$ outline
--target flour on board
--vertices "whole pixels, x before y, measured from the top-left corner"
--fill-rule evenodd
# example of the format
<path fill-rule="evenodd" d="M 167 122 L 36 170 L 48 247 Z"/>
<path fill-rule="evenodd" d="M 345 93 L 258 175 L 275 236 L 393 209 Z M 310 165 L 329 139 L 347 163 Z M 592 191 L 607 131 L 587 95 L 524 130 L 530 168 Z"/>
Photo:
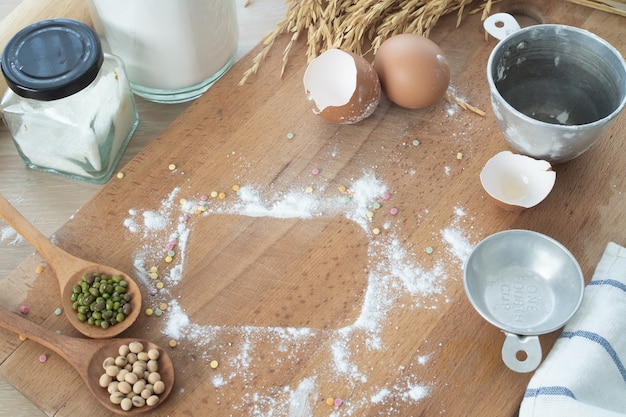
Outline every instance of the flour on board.
<path fill-rule="evenodd" d="M 261 370 L 255 360 L 261 341 L 270 341 L 276 351 L 264 357 L 265 367 L 272 360 L 277 368 L 288 366 L 289 362 L 297 360 L 299 352 L 324 335 L 332 343 L 318 347 L 319 352 L 326 348 L 327 361 L 318 365 L 309 375 L 303 375 L 298 386 L 272 387 L 247 392 L 240 398 L 228 398 L 232 412 L 237 415 L 290 417 L 314 415 L 312 409 L 321 399 L 317 397 L 324 388 L 324 379 L 341 381 L 344 386 L 353 388 L 369 382 L 374 369 L 352 360 L 351 354 L 358 351 L 379 352 L 387 348 L 382 337 L 384 329 L 393 326 L 391 314 L 401 298 L 405 304 L 407 294 L 413 305 L 401 304 L 407 309 L 435 308 L 439 301 L 448 302 L 444 292 L 447 277 L 446 266 L 462 264 L 473 249 L 461 225 L 467 215 L 462 208 L 455 207 L 452 223 L 441 231 L 442 256 L 427 268 L 416 262 L 415 250 L 398 236 L 397 223 L 391 221 L 384 224 L 385 234 L 375 233 L 371 222 L 365 214 L 370 206 L 387 191 L 386 185 L 372 174 L 366 173 L 350 185 L 351 199 L 347 202 L 339 196 L 324 196 L 302 191 L 291 191 L 277 196 L 272 200 L 263 199 L 254 185 L 241 185 L 236 199 L 218 208 L 207 207 L 205 212 L 193 218 L 196 223 L 202 221 L 202 216 L 215 216 L 226 214 L 283 219 L 309 219 L 341 215 L 357 224 L 369 239 L 367 284 L 360 314 L 352 324 L 333 330 L 288 327 L 230 326 L 204 325 L 192 322 L 176 298 L 167 290 L 183 282 L 188 238 L 194 226 L 186 222 L 171 223 L 172 214 L 187 215 L 196 203 L 187 199 L 185 204 L 173 204 L 176 199 L 186 199 L 177 187 L 161 203 L 161 208 L 148 210 L 132 209 L 123 224 L 129 232 L 142 238 L 143 243 L 133 255 L 136 272 L 145 285 L 150 285 L 145 273 L 162 253 L 163 241 L 155 242 L 155 238 L 169 231 L 177 236 L 177 255 L 163 279 L 168 285 L 159 295 L 168 303 L 167 314 L 163 315 L 163 334 L 174 339 L 194 344 L 200 349 L 210 345 L 218 345 L 226 336 L 239 338 L 237 345 L 223 348 L 233 353 L 220 361 L 233 364 L 219 369 L 232 369 L 214 375 L 211 380 L 213 387 L 222 394 L 232 382 L 248 386 Z M 433 381 L 421 381 L 418 374 L 398 369 L 398 377 L 384 385 L 360 390 L 359 396 L 347 392 L 341 410 L 331 408 L 329 416 L 355 415 L 372 403 L 388 405 L 399 400 L 407 404 L 419 402 L 428 395 Z M 420 355 L 416 360 L 418 367 L 426 363 L 428 355 Z"/>

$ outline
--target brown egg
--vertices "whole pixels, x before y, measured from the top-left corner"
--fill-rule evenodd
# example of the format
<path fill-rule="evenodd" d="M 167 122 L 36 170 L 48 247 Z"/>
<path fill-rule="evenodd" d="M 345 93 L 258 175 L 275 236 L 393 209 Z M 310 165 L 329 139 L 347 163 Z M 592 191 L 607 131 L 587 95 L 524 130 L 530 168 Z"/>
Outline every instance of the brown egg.
<path fill-rule="evenodd" d="M 303 80 L 305 91 L 309 100 L 314 103 L 313 111 L 325 119 L 335 123 L 346 124 L 354 124 L 364 119 L 372 114 L 378 106 L 381 94 L 381 86 L 376 72 L 366 59 L 353 53 L 337 49 L 332 49 L 324 52 L 310 62 L 305 72 Z"/>
<path fill-rule="evenodd" d="M 440 48 L 432 41 L 420 35 L 407 33 L 393 36 L 383 42 L 376 53 L 373 65 L 380 79 L 382 90 L 391 101 L 403 107 L 410 108 L 423 108 L 434 104 L 441 98 L 448 88 L 450 80 L 450 70 L 446 59 Z"/>

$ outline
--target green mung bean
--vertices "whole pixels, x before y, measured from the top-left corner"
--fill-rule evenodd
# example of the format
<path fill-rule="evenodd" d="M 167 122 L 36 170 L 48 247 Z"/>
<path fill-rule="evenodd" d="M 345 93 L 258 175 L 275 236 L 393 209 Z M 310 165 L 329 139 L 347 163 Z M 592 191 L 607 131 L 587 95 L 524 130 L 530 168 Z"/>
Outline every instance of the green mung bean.
<path fill-rule="evenodd" d="M 132 311 L 132 307 L 130 303 L 132 296 L 128 291 L 128 282 L 122 277 L 118 275 L 108 276 L 105 274 L 93 273 L 83 275 L 80 281 L 73 286 L 71 295 L 72 307 L 76 312 L 79 320 L 105 329 L 124 320 Z"/>

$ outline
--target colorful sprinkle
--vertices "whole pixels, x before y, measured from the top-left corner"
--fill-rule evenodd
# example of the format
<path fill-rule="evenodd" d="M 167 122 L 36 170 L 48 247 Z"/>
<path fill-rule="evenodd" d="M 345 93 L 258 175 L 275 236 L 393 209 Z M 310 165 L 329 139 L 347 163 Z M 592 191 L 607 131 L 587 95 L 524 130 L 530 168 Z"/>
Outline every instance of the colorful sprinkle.
<path fill-rule="evenodd" d="M 392 215 L 396 215 L 398 213 L 398 209 L 395 207 L 394 207 L 390 209 L 390 214 Z"/>
<path fill-rule="evenodd" d="M 176 169 L 176 165 L 174 164 L 169 164 L 168 168 L 170 171 L 174 171 Z"/>
<path fill-rule="evenodd" d="M 28 314 L 30 310 L 29 311 L 29 307 L 25 305 L 21 305 L 19 308 L 19 312 L 23 314 Z"/>
<path fill-rule="evenodd" d="M 238 192 L 240 190 L 240 186 L 237 184 L 236 184 L 232 186 L 232 190 L 235 192 Z"/>
<path fill-rule="evenodd" d="M 35 270 L 35 271 L 37 274 L 41 274 L 43 271 L 43 267 L 41 266 L 37 266 Z"/>
<path fill-rule="evenodd" d="M 177 341 L 173 339 L 171 339 L 168 344 L 169 344 L 169 346 L 173 348 L 177 346 Z"/>
<path fill-rule="evenodd" d="M 371 219 L 372 217 L 373 219 L 374 213 L 372 211 L 368 211 L 366 215 L 367 217 Z"/>
<path fill-rule="evenodd" d="M 341 406 L 343 404 L 343 400 L 340 398 L 336 398 L 334 401 L 334 405 L 337 407 Z"/>
<path fill-rule="evenodd" d="M 158 317 L 160 317 L 163 313 L 163 311 L 161 309 L 157 308 L 154 311 L 154 315 Z"/>
<path fill-rule="evenodd" d="M 346 191 L 346 187 L 344 186 L 339 186 L 338 189 L 340 193 L 345 193 Z"/>
<path fill-rule="evenodd" d="M 150 291 L 150 295 L 154 296 L 155 295 L 159 292 L 158 291 L 156 288 L 151 288 Z"/>
<path fill-rule="evenodd" d="M 123 178 L 125 174 L 124 173 L 120 171 L 121 172 L 118 172 L 116 176 L 118 179 L 122 179 Z"/>
<path fill-rule="evenodd" d="M 152 316 L 154 312 L 152 308 L 146 308 L 145 313 L 146 316 Z"/>
<path fill-rule="evenodd" d="M 374 234 L 377 235 L 381 233 L 380 229 L 378 228 L 374 228 L 373 231 Z"/>
<path fill-rule="evenodd" d="M 226 195 L 225 193 L 221 192 L 218 194 L 218 198 L 222 200 L 225 199 Z"/>
<path fill-rule="evenodd" d="M 293 139 L 295 137 L 294 133 L 290 132 L 289 133 L 288 132 L 286 136 L 287 138 L 288 139 Z"/>
<path fill-rule="evenodd" d="M 306 187 L 305 192 L 309 194 L 313 192 L 313 188 L 311 186 L 307 186 L 309 187 Z"/>
<path fill-rule="evenodd" d="M 165 262 L 167 263 L 171 263 L 173 261 L 173 257 L 168 255 L 168 256 L 165 257 Z"/>
<path fill-rule="evenodd" d="M 320 172 L 320 170 L 316 168 L 315 168 L 313 169 L 312 170 L 312 175 L 318 175 Z"/>
<path fill-rule="evenodd" d="M 212 198 L 216 198 L 218 196 L 218 192 L 216 191 L 212 191 L 210 194 L 210 195 Z"/>
<path fill-rule="evenodd" d="M 381 205 L 379 204 L 381 203 L 375 202 L 373 205 L 374 210 L 376 210 L 380 209 Z"/>
<path fill-rule="evenodd" d="M 333 406 L 334 404 L 335 399 L 331 397 L 330 397 L 326 399 L 326 404 L 330 406 Z"/>
<path fill-rule="evenodd" d="M 416 139 L 415 140 L 414 139 L 412 143 L 413 145 L 414 146 L 418 146 L 420 145 L 420 141 Z"/>
<path fill-rule="evenodd" d="M 61 315 L 63 311 L 62 308 L 59 307 L 54 310 L 54 314 L 57 316 L 60 316 Z"/>
<path fill-rule="evenodd" d="M 159 282 L 156 284 L 156 288 L 158 289 L 162 289 L 164 286 L 163 282 Z"/>
<path fill-rule="evenodd" d="M 385 192 L 382 196 L 383 200 L 389 200 L 391 196 L 390 195 L 389 193 Z"/>
<path fill-rule="evenodd" d="M 165 303 L 161 303 L 159 306 L 160 309 L 164 311 L 167 309 L 168 305 Z"/>
<path fill-rule="evenodd" d="M 214 360 L 210 361 L 210 366 L 213 370 L 214 369 L 218 368 L 219 364 L 217 360 Z"/>
<path fill-rule="evenodd" d="M 463 158 L 463 154 L 460 152 L 458 152 L 456 156 L 457 161 L 458 160 L 461 160 Z"/>
<path fill-rule="evenodd" d="M 41 354 L 39 357 L 39 362 L 42 363 L 46 362 L 47 360 L 47 356 L 45 354 Z"/>
<path fill-rule="evenodd" d="M 20 341 L 24 341 L 27 340 L 27 337 L 21 334 L 20 333 L 18 337 Z"/>
<path fill-rule="evenodd" d="M 427 247 L 425 248 L 425 252 L 428 254 L 432 254 L 434 250 L 433 248 L 429 246 L 430 247 Z"/>

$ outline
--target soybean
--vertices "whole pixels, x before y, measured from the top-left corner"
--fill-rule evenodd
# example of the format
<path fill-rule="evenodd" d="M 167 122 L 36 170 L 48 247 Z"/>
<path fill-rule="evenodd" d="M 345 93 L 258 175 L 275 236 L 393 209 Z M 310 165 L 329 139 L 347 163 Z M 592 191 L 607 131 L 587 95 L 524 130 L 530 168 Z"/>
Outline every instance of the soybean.
<path fill-rule="evenodd" d="M 153 390 L 155 394 L 161 394 L 163 393 L 165 389 L 165 384 L 162 382 L 164 381 L 158 380 L 160 381 L 156 381 L 153 385 Z"/>
<path fill-rule="evenodd" d="M 112 377 L 116 377 L 119 374 L 120 370 L 117 366 L 113 365 L 109 365 L 105 370 L 106 375 L 108 375 Z"/>
<path fill-rule="evenodd" d="M 114 404 L 121 404 L 122 401 L 125 397 L 126 399 L 125 395 L 119 392 L 114 392 L 114 393 L 110 395 L 110 401 Z"/>
<path fill-rule="evenodd" d="M 130 383 L 126 381 L 121 381 L 123 382 L 119 382 L 118 387 L 118 391 L 124 394 L 128 394 L 132 391 L 132 387 Z"/>
<path fill-rule="evenodd" d="M 139 342 L 132 342 L 128 344 L 130 351 L 131 352 L 137 354 L 141 353 L 143 350 L 143 345 Z"/>
<path fill-rule="evenodd" d="M 120 405 L 123 411 L 129 411 L 133 406 L 132 400 L 129 398 L 125 398 L 121 401 Z"/>
<path fill-rule="evenodd" d="M 159 402 L 159 398 L 158 395 L 153 395 L 149 397 L 148 397 L 146 401 L 146 405 L 150 406 L 154 406 L 155 405 Z"/>
<path fill-rule="evenodd" d="M 127 363 L 128 362 L 126 357 L 124 356 L 117 356 L 115 360 L 115 365 L 121 368 L 123 368 Z"/>
<path fill-rule="evenodd" d="M 112 376 L 109 375 L 105 373 L 106 374 L 102 374 L 99 379 L 99 385 L 104 388 L 108 387 L 109 385 L 112 381 Z"/>
<path fill-rule="evenodd" d="M 143 407 L 146 403 L 145 399 L 138 395 L 134 395 L 132 399 L 132 403 L 134 407 Z"/>
<path fill-rule="evenodd" d="M 139 342 L 133 342 L 119 346 L 118 351 L 119 355 L 115 357 L 108 357 L 103 362 L 103 371 L 98 383 L 109 392 L 111 402 L 120 406 L 122 410 L 128 411 L 135 407 L 154 406 L 160 402 L 160 394 L 164 393 L 166 388 L 165 383 L 161 380 L 161 376 L 158 372 L 158 363 L 159 353 L 157 349 L 144 350 L 144 346 Z M 93 283 L 97 282 L 94 277 Z"/>

